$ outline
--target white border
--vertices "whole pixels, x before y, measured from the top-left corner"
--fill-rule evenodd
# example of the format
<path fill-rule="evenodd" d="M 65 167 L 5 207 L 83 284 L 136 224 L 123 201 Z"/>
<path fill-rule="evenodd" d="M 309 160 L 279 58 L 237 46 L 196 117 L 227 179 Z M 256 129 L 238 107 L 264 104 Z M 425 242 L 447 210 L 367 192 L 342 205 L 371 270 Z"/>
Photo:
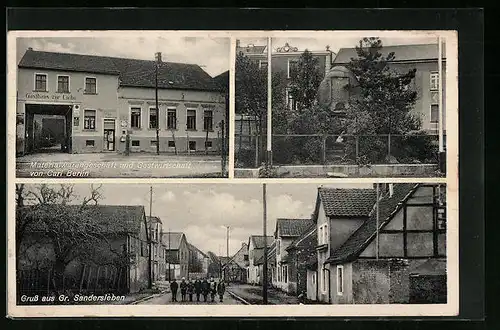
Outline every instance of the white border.
<path fill-rule="evenodd" d="M 317 37 L 359 37 L 363 35 L 377 35 L 381 37 L 401 37 L 401 31 L 358 31 L 76 31 L 12 31 L 8 33 L 8 88 L 7 92 L 8 106 L 8 155 L 7 159 L 8 167 L 7 198 L 9 202 L 7 227 L 8 259 L 7 273 L 8 279 L 8 316 L 13 317 L 78 317 L 91 316 L 95 317 L 166 316 L 177 317 L 204 316 L 274 317 L 281 316 L 373 316 L 377 317 L 394 316 L 445 316 L 458 315 L 459 308 L 458 237 L 458 60 L 457 31 L 404 31 L 405 35 L 441 37 L 446 41 L 446 103 L 447 163 L 447 178 L 359 178 L 331 179 L 243 179 L 233 180 L 234 158 L 234 125 L 230 125 L 230 136 L 229 161 L 230 179 L 201 179 L 197 180 L 137 178 L 123 179 L 65 179 L 64 183 L 145 183 L 202 183 L 215 184 L 219 183 L 244 184 L 280 183 L 311 183 L 324 184 L 337 183 L 418 182 L 447 184 L 448 222 L 447 239 L 448 303 L 436 305 L 401 304 L 381 305 L 244 305 L 238 306 L 204 305 L 190 306 L 186 305 L 152 306 L 131 305 L 41 306 L 17 306 L 15 296 L 15 242 L 14 209 L 15 191 L 14 186 L 16 182 L 32 183 L 57 182 L 49 179 L 16 179 L 15 174 L 16 110 L 17 102 L 16 93 L 17 87 L 16 37 L 109 37 L 122 38 L 160 36 L 165 38 L 175 35 L 206 37 L 231 38 L 230 101 L 230 124 L 234 119 L 234 73 L 235 39 L 263 37 L 311 37 L 312 32 Z"/>

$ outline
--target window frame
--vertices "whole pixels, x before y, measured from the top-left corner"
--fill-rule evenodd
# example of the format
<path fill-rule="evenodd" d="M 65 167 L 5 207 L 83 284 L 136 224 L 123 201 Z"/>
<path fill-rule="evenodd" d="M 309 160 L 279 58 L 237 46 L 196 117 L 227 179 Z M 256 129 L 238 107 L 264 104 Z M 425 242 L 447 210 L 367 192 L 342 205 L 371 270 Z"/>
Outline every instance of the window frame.
<path fill-rule="evenodd" d="M 196 141 L 194 140 L 189 140 L 188 143 L 188 147 L 187 145 L 189 152 L 193 152 L 197 150 L 196 146 L 197 148 Z M 194 146 L 194 149 L 191 149 L 191 144 L 195 145 Z"/>
<path fill-rule="evenodd" d="M 265 63 L 266 63 L 266 71 L 267 69 L 269 64 L 267 59 L 263 60 L 259 60 L 259 69 L 262 69 L 262 64 Z"/>
<path fill-rule="evenodd" d="M 337 295 L 342 296 L 343 296 L 345 290 L 344 281 L 344 269 L 343 265 L 337 265 Z"/>
<path fill-rule="evenodd" d="M 142 129 L 142 120 L 143 122 L 142 115 L 142 107 L 140 106 L 130 106 L 129 111 L 129 128 L 133 129 L 138 130 Z M 139 127 L 133 127 L 132 124 L 132 115 L 135 109 L 136 110 L 138 109 L 139 111 Z"/>
<path fill-rule="evenodd" d="M 95 146 L 95 140 L 93 139 L 88 139 L 84 142 L 86 142 L 85 145 L 85 147 L 92 148 L 96 147 Z M 91 142 L 93 143 L 89 145 L 88 142 L 92 141 Z"/>
<path fill-rule="evenodd" d="M 439 112 L 440 114 L 439 108 L 439 104 L 431 103 L 429 106 L 429 122 L 434 124 L 438 124 L 439 122 Z M 436 107 L 437 109 L 437 116 L 436 114 L 437 119 L 435 120 L 433 120 L 433 116 L 432 115 L 433 111 L 433 107 Z"/>
<path fill-rule="evenodd" d="M 186 108 L 186 130 L 189 131 L 197 131 L 197 109 L 195 108 Z M 188 127 L 189 123 L 189 119 L 190 117 L 189 115 L 190 111 L 194 111 L 194 128 L 190 128 Z"/>
<path fill-rule="evenodd" d="M 36 92 L 48 92 L 48 75 L 47 73 L 35 72 L 34 75 L 34 86 L 33 91 Z M 45 89 L 43 90 L 35 88 L 37 87 L 36 82 L 37 84 L 37 76 L 45 76 Z"/>
<path fill-rule="evenodd" d="M 98 94 L 98 90 L 97 77 L 93 76 L 85 76 L 84 79 L 84 94 L 87 95 L 96 95 Z M 91 92 L 87 91 L 87 79 L 94 79 L 95 81 L 95 92 Z"/>
<path fill-rule="evenodd" d="M 67 94 L 71 93 L 71 80 L 69 75 L 57 75 L 56 80 L 56 93 Z M 68 79 L 68 87 L 67 91 L 60 91 L 59 88 L 59 78 L 61 77 L 67 77 Z"/>
<path fill-rule="evenodd" d="M 213 132 L 214 130 L 213 124 L 214 120 L 214 110 L 210 109 L 203 109 L 203 131 Z M 205 120 L 208 118 L 210 118 L 210 128 L 207 128 L 207 124 L 206 126 L 207 121 Z M 206 116 L 206 114 L 208 111 L 211 115 L 210 116 Z"/>
<path fill-rule="evenodd" d="M 94 109 L 84 109 L 83 114 L 84 118 L 83 125 L 83 130 L 86 131 L 96 131 L 97 129 L 96 125 L 97 119 L 97 111 Z M 94 114 L 94 123 L 93 127 L 94 128 L 86 127 L 86 112 L 88 111 L 93 112 Z"/>
<path fill-rule="evenodd" d="M 291 69 L 290 63 L 293 62 L 294 62 L 298 64 L 299 60 L 291 58 L 290 57 L 287 61 L 287 77 L 288 79 L 292 79 L 292 78 L 290 74 L 290 67 Z"/>
<path fill-rule="evenodd" d="M 437 71 L 431 71 L 429 77 L 429 90 L 434 91 L 439 90 L 440 86 L 439 85 L 439 72 Z M 436 87 L 433 87 L 433 77 L 437 78 L 436 79 Z"/>
<path fill-rule="evenodd" d="M 133 147 L 140 147 L 140 140 L 131 140 L 130 146 Z M 136 145 L 134 145 L 134 142 L 138 142 L 138 144 Z"/>
<path fill-rule="evenodd" d="M 169 106 L 166 110 L 166 126 L 167 130 L 177 130 L 177 107 Z M 173 127 L 169 127 L 169 113 L 173 113 L 175 115 L 173 116 L 174 120 Z"/>
<path fill-rule="evenodd" d="M 148 109 L 148 117 L 147 115 L 148 124 L 147 126 L 149 130 L 155 130 L 158 128 L 159 130 L 159 109 L 156 108 L 156 106 L 149 106 Z M 155 127 L 151 127 L 151 110 L 154 109 L 156 110 L 156 118 L 157 124 Z"/>

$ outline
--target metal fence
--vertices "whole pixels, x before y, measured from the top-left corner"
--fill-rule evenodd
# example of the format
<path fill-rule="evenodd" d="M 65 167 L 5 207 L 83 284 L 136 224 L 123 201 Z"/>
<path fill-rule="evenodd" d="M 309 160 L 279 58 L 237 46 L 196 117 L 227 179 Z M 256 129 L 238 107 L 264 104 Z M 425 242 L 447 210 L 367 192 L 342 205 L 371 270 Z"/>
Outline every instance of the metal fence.
<path fill-rule="evenodd" d="M 366 135 L 357 135 L 277 134 L 272 136 L 272 152 L 274 165 L 314 165 L 371 164 L 403 163 L 407 164 L 424 163 L 438 163 L 439 158 L 438 151 L 438 135 L 418 133 L 419 134 L 396 135 L 392 134 Z M 250 135 L 235 135 L 235 167 L 258 167 L 265 161 L 266 151 L 266 136 Z"/>

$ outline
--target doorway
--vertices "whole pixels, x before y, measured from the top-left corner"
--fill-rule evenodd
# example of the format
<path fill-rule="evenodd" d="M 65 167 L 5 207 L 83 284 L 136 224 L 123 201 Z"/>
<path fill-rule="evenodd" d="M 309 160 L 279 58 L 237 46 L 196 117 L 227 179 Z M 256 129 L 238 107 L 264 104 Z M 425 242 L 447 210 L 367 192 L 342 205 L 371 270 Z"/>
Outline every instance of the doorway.
<path fill-rule="evenodd" d="M 26 119 L 25 130 L 25 153 L 29 154 L 36 153 L 56 153 L 60 152 L 67 153 L 72 153 L 72 129 L 71 125 L 72 105 L 34 104 L 25 104 Z"/>
<path fill-rule="evenodd" d="M 115 131 L 115 119 L 104 119 L 104 150 L 107 151 L 115 151 L 115 140 L 116 136 Z"/>

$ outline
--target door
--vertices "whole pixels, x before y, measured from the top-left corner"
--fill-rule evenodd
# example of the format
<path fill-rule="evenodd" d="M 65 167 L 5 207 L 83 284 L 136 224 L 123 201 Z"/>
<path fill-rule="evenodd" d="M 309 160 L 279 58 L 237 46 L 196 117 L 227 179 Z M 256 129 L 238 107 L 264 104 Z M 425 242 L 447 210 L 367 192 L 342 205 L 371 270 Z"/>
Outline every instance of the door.
<path fill-rule="evenodd" d="M 114 151 L 115 149 L 115 120 L 113 119 L 105 119 L 104 122 L 104 150 L 107 151 Z"/>

